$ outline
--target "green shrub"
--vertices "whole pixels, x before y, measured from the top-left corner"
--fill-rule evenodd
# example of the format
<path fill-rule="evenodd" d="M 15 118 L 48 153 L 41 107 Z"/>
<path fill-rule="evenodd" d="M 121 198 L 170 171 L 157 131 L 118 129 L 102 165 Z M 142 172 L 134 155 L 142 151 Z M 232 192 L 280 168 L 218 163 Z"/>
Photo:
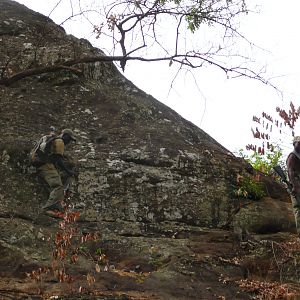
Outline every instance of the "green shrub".
<path fill-rule="evenodd" d="M 259 179 L 250 177 L 239 176 L 237 179 L 237 183 L 238 185 L 233 191 L 234 196 L 236 196 L 240 198 L 245 198 L 254 200 L 258 200 L 266 196 L 266 193 L 264 183 L 259 181 Z"/>
<path fill-rule="evenodd" d="M 266 174 L 270 174 L 272 170 L 273 167 L 277 165 L 281 165 L 283 168 L 284 162 L 283 164 L 282 158 L 283 154 L 281 149 L 278 147 L 272 152 L 267 152 L 267 153 L 263 155 L 256 152 L 252 153 L 251 155 L 245 154 L 243 150 L 239 150 L 238 156 L 243 157 L 247 162 L 251 164 L 254 169 L 264 173 Z"/>

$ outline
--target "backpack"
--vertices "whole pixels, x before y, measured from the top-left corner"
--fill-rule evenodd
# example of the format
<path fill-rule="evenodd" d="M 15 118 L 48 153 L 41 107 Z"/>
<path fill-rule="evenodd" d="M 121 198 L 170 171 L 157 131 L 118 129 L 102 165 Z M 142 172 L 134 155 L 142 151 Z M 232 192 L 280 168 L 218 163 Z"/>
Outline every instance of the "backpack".
<path fill-rule="evenodd" d="M 45 135 L 39 139 L 39 140 L 34 143 L 34 146 L 30 152 L 29 157 L 30 165 L 37 167 L 41 166 L 41 165 L 46 163 L 49 162 L 49 156 L 50 148 L 52 144 L 53 141 L 58 138 L 58 137 L 52 134 L 50 135 Z"/>

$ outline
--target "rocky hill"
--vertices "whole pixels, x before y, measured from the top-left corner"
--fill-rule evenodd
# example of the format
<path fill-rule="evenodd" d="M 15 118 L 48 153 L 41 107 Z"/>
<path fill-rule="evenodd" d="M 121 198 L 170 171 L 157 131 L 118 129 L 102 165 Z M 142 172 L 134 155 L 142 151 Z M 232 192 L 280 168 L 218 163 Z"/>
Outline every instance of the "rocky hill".
<path fill-rule="evenodd" d="M 259 200 L 240 198 L 234 192 L 238 187 L 237 178 L 259 176 L 241 159 L 236 157 L 202 130 L 184 119 L 175 112 L 135 86 L 121 74 L 112 62 L 99 62 L 96 58 L 105 57 L 102 51 L 93 47 L 88 41 L 69 35 L 50 19 L 11 0 L 0 0 L 0 150 L 0 299 L 87 299 L 253 299 L 253 295 L 270 294 L 288 289 L 294 295 L 298 289 L 298 245 L 295 239 L 295 226 L 287 194 L 281 185 L 260 174 L 267 197 Z M 27 157 L 33 141 L 49 131 L 50 124 L 58 129 L 72 128 L 77 136 L 77 143 L 69 148 L 69 154 L 77 164 L 80 172 L 72 202 L 73 212 L 80 213 L 79 221 L 68 225 L 81 245 L 76 248 L 73 264 L 65 259 L 64 270 L 72 275 L 72 283 L 52 272 L 57 261 L 53 256 L 57 234 L 63 232 L 59 220 L 43 215 L 41 208 L 47 199 L 47 190 L 36 178 L 35 170 L 29 166 Z M 262 284 L 265 279 L 276 282 Z M 290 283 L 288 288 L 282 285 L 285 281 Z"/>

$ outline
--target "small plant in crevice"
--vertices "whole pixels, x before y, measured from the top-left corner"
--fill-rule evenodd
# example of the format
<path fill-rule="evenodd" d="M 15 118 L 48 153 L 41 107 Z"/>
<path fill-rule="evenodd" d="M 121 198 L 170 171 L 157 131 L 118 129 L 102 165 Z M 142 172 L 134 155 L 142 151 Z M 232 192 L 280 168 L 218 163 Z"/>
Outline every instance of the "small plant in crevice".
<path fill-rule="evenodd" d="M 254 200 L 258 200 L 266 196 L 266 192 L 265 188 L 264 183 L 259 180 L 259 176 L 243 176 L 238 174 L 236 181 L 236 185 L 233 190 L 233 195 L 239 198 L 244 198 Z"/>
<path fill-rule="evenodd" d="M 61 219 L 58 223 L 59 227 L 58 231 L 53 235 L 45 239 L 49 244 L 52 251 L 51 261 L 50 266 L 44 266 L 25 274 L 30 278 L 34 280 L 38 283 L 38 293 L 42 295 L 42 285 L 46 277 L 50 275 L 54 277 L 59 283 L 68 283 L 71 292 L 77 292 L 82 293 L 88 290 L 86 286 L 81 285 L 74 290 L 73 282 L 75 284 L 77 280 L 82 280 L 78 276 L 72 275 L 68 270 L 70 265 L 75 264 L 78 260 L 80 255 L 91 261 L 95 264 L 95 270 L 91 270 L 84 276 L 89 287 L 95 282 L 94 271 L 100 272 L 99 262 L 105 259 L 104 253 L 100 256 L 96 254 L 91 256 L 84 244 L 89 241 L 97 241 L 100 237 L 95 233 L 84 233 L 80 231 L 76 223 L 80 216 L 80 212 L 76 211 L 71 211 L 70 207 L 66 207 L 64 211 L 56 214 Z"/>

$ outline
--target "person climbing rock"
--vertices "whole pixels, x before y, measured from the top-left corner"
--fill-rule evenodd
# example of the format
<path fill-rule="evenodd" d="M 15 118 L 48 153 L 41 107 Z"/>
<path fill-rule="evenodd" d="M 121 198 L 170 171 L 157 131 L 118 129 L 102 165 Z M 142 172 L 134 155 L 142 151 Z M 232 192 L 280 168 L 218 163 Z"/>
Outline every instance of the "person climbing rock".
<path fill-rule="evenodd" d="M 293 140 L 293 142 L 294 150 L 288 155 L 287 160 L 287 168 L 289 180 L 292 186 L 291 194 L 291 198 L 296 225 L 296 229 L 299 237 L 300 237 L 300 136 L 295 136 Z"/>
<path fill-rule="evenodd" d="M 45 213 L 50 216 L 54 216 L 58 214 L 57 213 L 62 211 L 62 204 L 65 198 L 66 193 L 68 193 L 68 189 L 71 184 L 72 179 L 78 175 L 76 171 L 75 171 L 70 167 L 70 163 L 64 154 L 65 150 L 65 146 L 76 140 L 74 133 L 71 129 L 63 129 L 60 135 L 50 137 L 47 142 L 45 148 L 49 148 L 44 152 L 48 152 L 43 156 L 43 162 L 41 162 L 37 168 L 38 175 L 46 182 L 50 189 L 50 194 L 48 200 L 44 206 L 43 209 Z M 64 182 L 67 182 L 67 187 L 65 191 L 62 178 L 66 174 Z"/>

